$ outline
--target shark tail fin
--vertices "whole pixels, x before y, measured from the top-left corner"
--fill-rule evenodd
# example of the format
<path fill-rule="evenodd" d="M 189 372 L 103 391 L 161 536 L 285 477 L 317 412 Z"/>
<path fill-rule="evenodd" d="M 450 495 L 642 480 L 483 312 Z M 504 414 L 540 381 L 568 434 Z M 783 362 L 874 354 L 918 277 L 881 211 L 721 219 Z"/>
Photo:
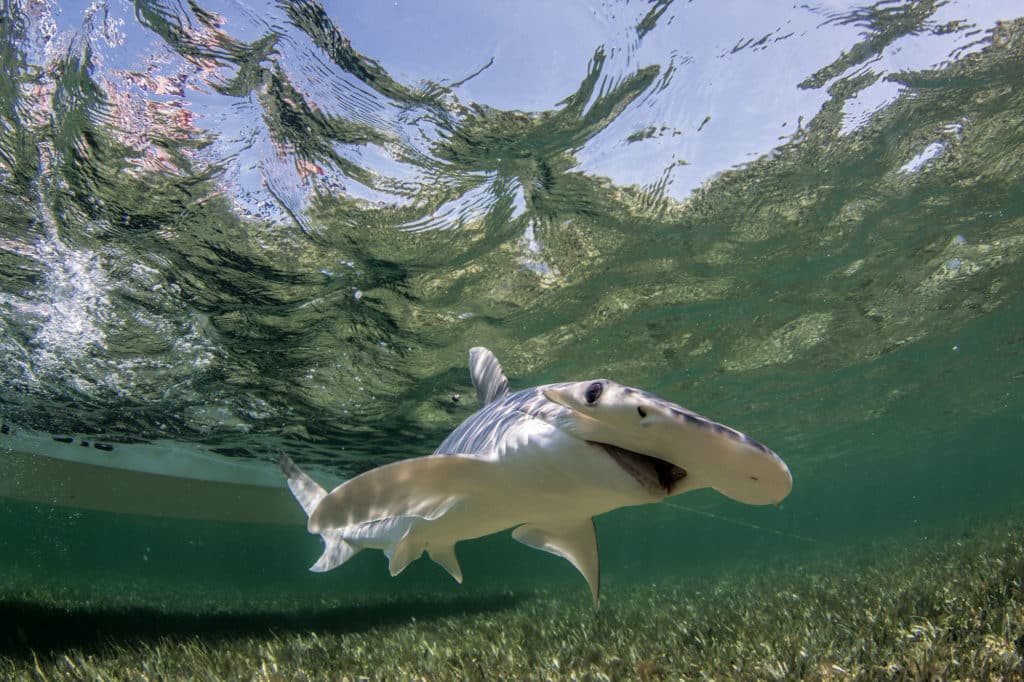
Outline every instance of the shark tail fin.
<path fill-rule="evenodd" d="M 326 490 L 300 469 L 288 455 L 281 453 L 278 460 L 279 465 L 287 480 L 287 485 L 307 516 L 311 515 L 320 502 L 327 494 Z"/>
<path fill-rule="evenodd" d="M 334 569 L 346 562 L 359 552 L 362 548 L 354 545 L 347 541 L 336 531 L 329 531 L 322 534 L 325 547 L 323 553 L 317 562 L 310 567 L 310 572 L 324 572 Z"/>
<path fill-rule="evenodd" d="M 308 517 L 327 495 L 327 491 L 300 469 L 288 455 L 282 453 L 279 457 L 279 465 L 286 477 L 288 487 Z M 340 566 L 363 549 L 347 541 L 338 530 L 329 530 L 321 533 L 324 544 L 324 550 L 320 558 L 308 569 L 313 572 L 325 572 Z"/>

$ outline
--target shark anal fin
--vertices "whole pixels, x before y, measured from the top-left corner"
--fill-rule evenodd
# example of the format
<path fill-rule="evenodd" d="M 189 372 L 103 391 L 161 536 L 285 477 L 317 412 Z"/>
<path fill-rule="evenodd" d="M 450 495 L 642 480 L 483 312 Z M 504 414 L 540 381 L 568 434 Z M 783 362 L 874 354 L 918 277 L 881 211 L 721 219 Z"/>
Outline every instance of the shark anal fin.
<path fill-rule="evenodd" d="M 340 531 L 334 530 L 324 531 L 322 535 L 325 546 L 323 553 L 319 559 L 309 570 L 313 572 L 324 572 L 334 569 L 347 561 L 363 549 L 353 545 L 341 537 Z"/>
<path fill-rule="evenodd" d="M 396 576 L 402 572 L 411 562 L 419 558 L 423 553 L 425 546 L 421 539 L 417 537 L 414 533 L 410 531 L 392 548 L 385 551 L 389 559 L 389 572 L 392 577 Z"/>
<path fill-rule="evenodd" d="M 585 578 L 591 590 L 595 608 L 599 604 L 600 566 L 597 541 L 593 521 L 590 517 L 575 523 L 539 524 L 534 523 L 521 525 L 514 530 L 512 535 L 515 540 L 534 548 L 548 552 L 567 559 Z"/>
<path fill-rule="evenodd" d="M 432 560 L 442 566 L 452 577 L 460 585 L 463 581 L 463 575 L 457 557 L 455 553 L 454 544 L 444 546 L 430 546 L 427 550 L 429 555 Z"/>
<path fill-rule="evenodd" d="M 469 364 L 471 377 L 476 393 L 478 405 L 482 407 L 494 401 L 505 397 L 510 394 L 509 383 L 496 356 L 489 349 L 482 347 L 473 347 L 469 353 L 470 357 Z"/>
<path fill-rule="evenodd" d="M 341 484 L 323 498 L 309 517 L 308 528 L 311 533 L 322 533 L 326 530 L 354 526 L 373 521 L 402 517 L 417 517 L 428 520 L 440 518 L 454 505 L 468 496 L 485 495 L 501 486 L 500 467 L 496 472 L 494 462 L 463 455 L 435 455 L 396 462 L 368 471 Z"/>

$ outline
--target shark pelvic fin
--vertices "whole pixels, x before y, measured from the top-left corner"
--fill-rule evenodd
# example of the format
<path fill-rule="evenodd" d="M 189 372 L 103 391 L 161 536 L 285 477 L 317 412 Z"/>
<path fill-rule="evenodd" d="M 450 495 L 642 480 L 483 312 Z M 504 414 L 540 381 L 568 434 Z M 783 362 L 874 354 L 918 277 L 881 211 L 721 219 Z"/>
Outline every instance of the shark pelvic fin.
<path fill-rule="evenodd" d="M 311 533 L 322 533 L 327 530 L 350 527 L 373 521 L 402 517 L 416 517 L 428 520 L 440 518 L 454 505 L 468 496 L 484 494 L 501 487 L 500 467 L 495 471 L 496 463 L 467 456 L 455 455 L 431 455 L 392 463 L 361 474 L 340 485 L 322 499 L 309 517 L 308 528 Z"/>
<path fill-rule="evenodd" d="M 446 546 L 434 546 L 428 547 L 427 551 L 431 559 L 443 567 L 459 585 L 463 582 L 463 575 L 457 558 L 455 552 L 454 544 Z"/>
<path fill-rule="evenodd" d="M 482 347 L 475 347 L 470 350 L 470 357 L 469 364 L 471 377 L 476 391 L 478 405 L 482 407 L 494 401 L 505 397 L 511 393 L 508 381 L 496 356 L 489 349 Z"/>
<path fill-rule="evenodd" d="M 592 518 L 588 518 L 576 523 L 549 524 L 527 524 L 517 527 L 512 534 L 514 539 L 531 547 L 548 552 L 567 559 L 585 578 L 591 590 L 595 609 L 599 603 L 600 569 L 597 540 Z"/>

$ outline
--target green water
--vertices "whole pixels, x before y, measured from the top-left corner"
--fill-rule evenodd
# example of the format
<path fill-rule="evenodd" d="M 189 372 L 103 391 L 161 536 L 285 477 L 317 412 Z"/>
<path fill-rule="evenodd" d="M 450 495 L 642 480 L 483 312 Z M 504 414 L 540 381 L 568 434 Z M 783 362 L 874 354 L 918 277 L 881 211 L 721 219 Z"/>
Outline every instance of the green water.
<path fill-rule="evenodd" d="M 602 376 L 643 388 L 750 434 L 776 451 L 793 471 L 794 490 L 779 508 L 746 507 L 705 490 L 597 518 L 607 616 L 589 615 L 586 585 L 565 561 L 516 544 L 505 533 L 459 544 L 464 586 L 424 559 L 392 579 L 382 554 L 368 551 L 328 575 L 308 574 L 322 547 L 300 526 L 229 524 L 117 513 L 117 488 L 106 513 L 0 498 L 0 618 L 11 621 L 0 656 L 14 662 L 176 637 L 212 644 L 227 633 L 336 632 L 332 618 L 353 618 L 353 637 L 385 622 L 396 633 L 418 633 L 416 618 L 473 629 L 472 614 L 516 614 L 565 601 L 569 621 L 613 623 L 635 591 L 764 573 L 815 580 L 858 555 L 867 574 L 885 562 L 927 577 L 921 557 L 967 538 L 1021 526 L 1024 459 L 1024 3 L 894 2 L 781 6 L 705 3 L 331 5 L 315 3 L 140 3 L 5 3 L 0 8 L 0 417 L 0 477 L 17 432 L 129 443 L 163 439 L 271 464 L 279 451 L 340 477 L 429 452 L 475 408 L 465 353 L 478 344 L 494 350 L 515 388 Z M 101 615 L 131 606 L 169 624 L 135 637 L 131 620 L 107 620 L 99 639 L 73 635 L 96 621 L 68 619 L 59 638 L 16 623 L 55 603 L 58 613 Z M 1010 576 L 1000 604 L 1011 610 L 1024 599 Z M 254 621 L 207 619 L 216 610 L 263 614 Z M 995 637 L 1013 652 L 1020 622 Z M 662 662 L 653 677 L 696 673 Z M 616 677 L 639 676 L 642 667 L 603 667 Z M 1021 653 L 999 670 L 1020 675 Z M 559 676 L 535 661 L 533 677 Z M 745 667 L 739 677 L 779 676 Z"/>

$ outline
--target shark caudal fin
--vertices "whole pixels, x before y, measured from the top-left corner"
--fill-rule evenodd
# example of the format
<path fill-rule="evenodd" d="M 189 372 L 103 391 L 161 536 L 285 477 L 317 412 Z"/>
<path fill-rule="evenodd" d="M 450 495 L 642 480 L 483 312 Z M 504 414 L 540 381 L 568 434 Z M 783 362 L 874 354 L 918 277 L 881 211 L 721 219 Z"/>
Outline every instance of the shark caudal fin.
<path fill-rule="evenodd" d="M 288 455 L 281 453 L 278 460 L 279 465 L 287 480 L 287 485 L 307 516 L 311 515 L 320 502 L 327 494 L 326 490 L 300 469 Z"/>
<path fill-rule="evenodd" d="M 286 477 L 288 487 L 308 517 L 312 514 L 319 504 L 327 495 L 327 491 L 298 467 L 288 455 L 282 453 L 279 457 L 279 466 Z M 309 569 L 313 572 L 326 572 L 343 564 L 362 549 L 345 540 L 340 530 L 334 529 L 320 533 L 325 545 L 322 556 Z"/>
<path fill-rule="evenodd" d="M 329 531 L 321 534 L 325 546 L 321 557 L 310 568 L 310 572 L 324 572 L 334 569 L 346 562 L 362 549 L 346 541 L 339 531 Z"/>

